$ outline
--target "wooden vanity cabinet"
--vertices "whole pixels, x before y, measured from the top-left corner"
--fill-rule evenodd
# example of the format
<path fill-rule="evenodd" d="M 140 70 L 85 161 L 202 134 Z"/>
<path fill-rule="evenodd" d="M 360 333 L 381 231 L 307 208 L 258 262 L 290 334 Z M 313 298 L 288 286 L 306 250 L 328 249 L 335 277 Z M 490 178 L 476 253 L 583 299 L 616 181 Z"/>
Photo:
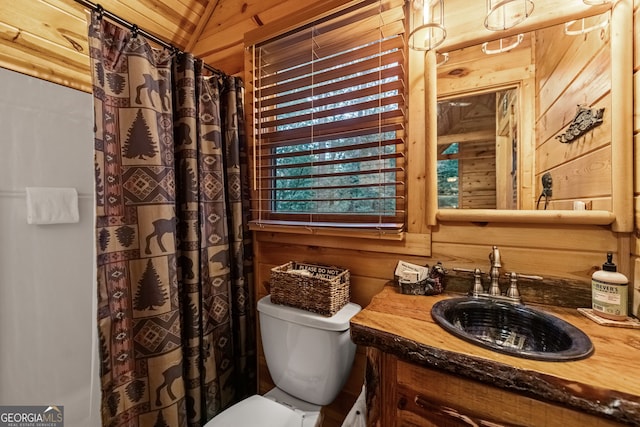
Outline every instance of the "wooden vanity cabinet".
<path fill-rule="evenodd" d="M 367 384 L 368 426 L 384 427 L 405 426 L 435 427 L 480 426 L 508 426 L 557 427 L 586 426 L 593 427 L 625 425 L 607 419 L 543 401 L 434 369 L 406 362 L 372 347 L 368 347 L 366 377 Z"/>

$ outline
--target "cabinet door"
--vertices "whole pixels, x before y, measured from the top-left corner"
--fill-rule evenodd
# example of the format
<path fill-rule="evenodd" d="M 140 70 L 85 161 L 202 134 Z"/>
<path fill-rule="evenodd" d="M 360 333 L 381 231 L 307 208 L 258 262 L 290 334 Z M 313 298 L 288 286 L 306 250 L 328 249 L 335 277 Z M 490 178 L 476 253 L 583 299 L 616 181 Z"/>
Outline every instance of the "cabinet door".
<path fill-rule="evenodd" d="M 467 379 L 427 368 L 418 366 L 398 360 L 396 366 L 397 387 L 396 392 L 396 425 L 401 426 L 441 427 L 498 426 L 564 427 L 577 426 L 602 427 L 622 425 L 615 422 L 554 404 L 541 401 Z"/>

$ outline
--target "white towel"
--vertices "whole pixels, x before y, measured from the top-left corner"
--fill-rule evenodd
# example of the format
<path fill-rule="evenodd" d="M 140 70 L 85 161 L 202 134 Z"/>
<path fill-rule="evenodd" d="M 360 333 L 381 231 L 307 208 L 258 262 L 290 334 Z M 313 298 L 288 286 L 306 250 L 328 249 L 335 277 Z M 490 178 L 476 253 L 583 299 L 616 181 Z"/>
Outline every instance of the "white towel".
<path fill-rule="evenodd" d="M 363 384 L 362 390 L 360 394 L 355 403 L 347 415 L 341 427 L 366 427 L 367 423 L 366 414 L 366 388 Z"/>
<path fill-rule="evenodd" d="M 26 187 L 27 214 L 27 224 L 49 224 L 76 223 L 79 221 L 78 200 L 78 195 L 75 188 L 34 187 Z"/>

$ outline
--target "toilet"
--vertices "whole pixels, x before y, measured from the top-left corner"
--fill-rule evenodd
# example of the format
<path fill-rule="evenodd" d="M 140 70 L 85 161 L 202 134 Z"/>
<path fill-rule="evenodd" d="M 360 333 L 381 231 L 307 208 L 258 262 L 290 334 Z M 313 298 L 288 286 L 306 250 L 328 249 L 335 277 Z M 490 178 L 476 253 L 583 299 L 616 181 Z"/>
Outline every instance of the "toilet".
<path fill-rule="evenodd" d="M 321 423 L 320 411 L 323 406 L 332 402 L 340 391 L 349 375 L 355 355 L 356 346 L 350 339 L 349 320 L 362 309 L 359 305 L 352 303 L 347 304 L 333 316 L 328 317 L 288 306 L 273 304 L 269 295 L 260 299 L 257 304 L 263 348 L 268 369 L 276 387 L 263 395 L 253 395 L 226 409 L 207 423 L 204 427 L 317 427 Z"/>

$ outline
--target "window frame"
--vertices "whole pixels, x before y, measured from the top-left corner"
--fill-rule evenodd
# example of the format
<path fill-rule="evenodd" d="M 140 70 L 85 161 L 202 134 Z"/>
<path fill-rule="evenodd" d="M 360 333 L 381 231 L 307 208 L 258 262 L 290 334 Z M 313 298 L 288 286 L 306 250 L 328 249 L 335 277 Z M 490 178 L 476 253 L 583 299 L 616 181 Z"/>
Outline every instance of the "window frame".
<path fill-rule="evenodd" d="M 313 226 L 359 228 L 368 229 L 372 228 L 402 231 L 406 222 L 406 196 L 407 190 L 406 167 L 404 157 L 406 150 L 406 137 L 407 113 L 406 109 L 408 92 L 407 85 L 407 69 L 406 50 L 402 50 L 399 56 L 401 60 L 401 69 L 400 76 L 404 82 L 398 96 L 402 97 L 404 101 L 400 107 L 404 119 L 401 124 L 401 130 L 404 142 L 394 145 L 402 150 L 401 157 L 394 156 L 398 162 L 396 170 L 400 170 L 399 180 L 402 199 L 396 202 L 402 218 L 394 216 L 392 221 L 382 222 L 375 215 L 341 214 L 337 215 L 325 214 L 319 216 L 320 221 L 308 221 L 309 214 L 269 214 L 271 211 L 270 200 L 274 198 L 268 192 L 274 190 L 268 188 L 262 192 L 258 191 L 257 177 L 254 168 L 260 167 L 257 151 L 254 146 L 257 137 L 252 125 L 255 121 L 253 116 L 254 112 L 252 85 L 252 57 L 255 53 L 256 46 L 285 34 L 296 34 L 293 22 L 298 22 L 300 28 L 308 27 L 315 19 L 326 17 L 357 5 L 377 4 L 378 0 L 343 2 L 333 2 L 323 7 L 322 11 L 316 10 L 309 10 L 301 16 L 297 15 L 286 17 L 282 20 L 269 25 L 273 29 L 269 30 L 262 27 L 245 35 L 245 72 L 248 90 L 245 101 L 249 118 L 247 122 L 247 131 L 253 176 L 251 181 L 252 193 L 252 208 L 253 212 L 263 211 L 258 222 L 280 223 L 291 226 L 300 221 L 303 226 Z M 402 42 L 406 47 L 406 39 Z M 253 215 L 254 223 L 257 218 Z"/>
<path fill-rule="evenodd" d="M 353 230 L 354 236 L 399 239 L 403 239 L 404 233 L 415 233 L 420 240 L 424 238 L 419 235 L 426 235 L 428 240 L 436 217 L 427 213 L 437 211 L 432 207 L 437 205 L 437 194 L 428 194 L 427 189 L 430 176 L 436 174 L 428 166 L 430 159 L 435 154 L 428 152 L 425 142 L 427 134 L 426 111 L 426 101 L 428 76 L 422 77 L 428 55 L 407 49 L 405 60 L 405 83 L 406 109 L 405 116 L 405 178 L 406 185 L 405 196 L 405 218 L 403 230 L 384 229 L 375 224 L 342 224 Z M 245 34 L 245 79 L 247 83 L 246 110 L 250 118 L 246 121 L 249 148 L 250 164 L 254 165 L 256 161 L 253 136 L 253 101 L 251 67 L 252 47 L 257 44 L 294 30 L 316 20 L 365 1 L 361 0 L 346 2 L 338 0 L 333 0 L 322 4 L 316 4 L 304 10 L 258 28 Z M 251 220 L 250 228 L 255 230 L 327 235 L 353 235 L 348 230 L 333 223 L 319 223 L 309 224 L 280 221 L 259 221 Z M 250 185 L 252 192 L 252 209 L 259 209 L 260 196 L 256 191 L 256 178 L 253 174 Z M 408 124 L 413 122 L 420 125 L 412 127 Z"/>

